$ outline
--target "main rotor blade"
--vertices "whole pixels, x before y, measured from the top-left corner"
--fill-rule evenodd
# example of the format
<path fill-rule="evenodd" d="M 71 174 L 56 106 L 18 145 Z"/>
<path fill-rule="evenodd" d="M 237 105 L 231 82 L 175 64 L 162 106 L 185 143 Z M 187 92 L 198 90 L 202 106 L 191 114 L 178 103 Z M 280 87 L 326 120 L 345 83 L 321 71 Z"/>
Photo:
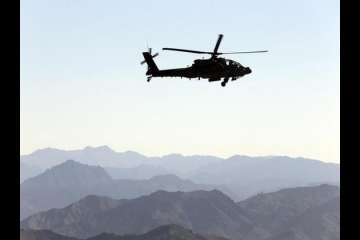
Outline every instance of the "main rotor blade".
<path fill-rule="evenodd" d="M 261 53 L 268 52 L 268 50 L 263 50 L 259 51 L 249 51 L 235 52 L 227 52 L 223 53 L 221 52 L 217 53 L 218 55 L 225 54 L 236 54 L 251 53 Z"/>
<path fill-rule="evenodd" d="M 194 50 L 181 49 L 175 48 L 162 48 L 162 50 L 169 50 L 174 51 L 187 52 L 191 53 L 204 54 L 214 54 L 211 52 L 200 51 Z"/>
<path fill-rule="evenodd" d="M 223 34 L 219 34 L 219 36 L 214 49 L 213 54 L 216 55 L 217 55 L 218 51 L 217 53 L 220 44 L 223 37 Z"/>

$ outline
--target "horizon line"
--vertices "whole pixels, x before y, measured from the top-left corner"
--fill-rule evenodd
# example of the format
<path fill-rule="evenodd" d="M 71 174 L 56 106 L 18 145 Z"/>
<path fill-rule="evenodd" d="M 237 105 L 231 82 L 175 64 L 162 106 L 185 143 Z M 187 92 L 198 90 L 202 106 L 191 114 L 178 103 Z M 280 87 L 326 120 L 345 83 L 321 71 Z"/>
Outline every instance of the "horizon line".
<path fill-rule="evenodd" d="M 297 156 L 286 155 L 282 154 L 258 155 L 238 154 L 240 153 L 233 154 L 227 157 L 220 156 L 216 155 L 208 154 L 203 153 L 203 154 L 198 153 L 192 154 L 188 154 L 188 155 L 180 153 L 175 152 L 171 153 L 155 155 L 150 155 L 144 154 L 140 151 L 130 150 L 119 151 L 115 150 L 107 145 L 99 145 L 94 147 L 94 146 L 87 145 L 86 147 L 80 148 L 67 149 L 54 147 L 49 147 L 39 148 L 34 150 L 29 153 L 21 154 L 20 152 L 20 157 L 27 156 L 36 153 L 36 152 L 50 149 L 54 150 L 65 151 L 82 151 L 87 149 L 92 149 L 107 148 L 116 153 L 125 153 L 130 152 L 135 153 L 148 158 L 160 158 L 172 155 L 179 155 L 185 157 L 202 156 L 206 156 L 219 158 L 225 160 L 229 159 L 233 157 L 238 156 L 253 158 L 258 157 L 262 158 L 285 157 L 296 159 L 303 159 L 315 161 L 318 161 L 326 163 L 331 163 L 340 165 L 340 158 L 337 162 L 331 161 L 326 161 L 314 158 L 309 157 Z"/>

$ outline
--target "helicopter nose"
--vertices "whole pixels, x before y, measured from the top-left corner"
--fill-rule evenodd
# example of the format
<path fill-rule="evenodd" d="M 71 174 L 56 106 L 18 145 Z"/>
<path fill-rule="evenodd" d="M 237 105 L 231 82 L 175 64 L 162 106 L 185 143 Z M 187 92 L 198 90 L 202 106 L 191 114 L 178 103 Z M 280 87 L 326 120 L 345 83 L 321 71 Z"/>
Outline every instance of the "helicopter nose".
<path fill-rule="evenodd" d="M 250 68 L 248 67 L 245 68 L 245 73 L 248 74 L 250 74 L 252 72 Z"/>

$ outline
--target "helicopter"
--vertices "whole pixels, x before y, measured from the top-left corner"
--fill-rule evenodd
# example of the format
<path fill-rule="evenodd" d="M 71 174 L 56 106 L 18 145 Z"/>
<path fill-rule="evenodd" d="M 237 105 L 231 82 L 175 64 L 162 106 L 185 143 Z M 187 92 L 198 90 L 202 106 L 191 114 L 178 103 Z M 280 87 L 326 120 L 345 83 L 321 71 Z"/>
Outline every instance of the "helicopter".
<path fill-rule="evenodd" d="M 185 68 L 181 68 L 160 70 L 152 59 L 159 55 L 158 53 L 152 54 L 150 47 L 147 52 L 142 52 L 144 59 L 141 64 L 147 63 L 148 68 L 146 73 L 148 82 L 154 77 L 176 77 L 192 79 L 193 78 L 202 79 L 208 79 L 209 82 L 218 81 L 222 81 L 220 86 L 225 87 L 230 78 L 233 81 L 252 72 L 250 68 L 242 66 L 239 62 L 229 59 L 218 57 L 219 55 L 228 54 L 258 53 L 268 52 L 267 50 L 239 52 L 218 52 L 219 47 L 223 37 L 223 34 L 219 34 L 214 50 L 212 52 L 173 48 L 162 48 L 162 50 L 178 51 L 183 52 L 199 54 L 211 54 L 210 58 L 206 59 L 195 59 L 192 65 Z"/>

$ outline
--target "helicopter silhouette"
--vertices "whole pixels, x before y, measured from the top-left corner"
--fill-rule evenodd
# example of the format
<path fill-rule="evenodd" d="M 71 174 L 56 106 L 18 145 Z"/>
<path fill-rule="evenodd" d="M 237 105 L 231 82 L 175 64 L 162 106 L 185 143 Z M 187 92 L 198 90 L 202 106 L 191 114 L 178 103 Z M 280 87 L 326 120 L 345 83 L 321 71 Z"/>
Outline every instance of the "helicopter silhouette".
<path fill-rule="evenodd" d="M 229 59 L 218 57 L 219 55 L 228 54 L 258 53 L 268 52 L 267 50 L 239 52 L 218 52 L 219 47 L 223 37 L 223 34 L 219 34 L 214 50 L 212 52 L 173 48 L 162 48 L 162 50 L 178 51 L 199 54 L 211 54 L 210 58 L 206 59 L 196 59 L 191 66 L 185 68 L 181 68 L 160 70 L 152 59 L 159 55 L 158 52 L 152 55 L 150 47 L 147 52 L 143 52 L 144 59 L 141 64 L 147 63 L 148 68 L 146 73 L 148 82 L 154 77 L 174 77 L 189 78 L 208 79 L 209 82 L 217 81 L 221 81 L 221 86 L 225 87 L 230 78 L 233 81 L 252 72 L 250 68 L 242 66 L 239 62 Z"/>

